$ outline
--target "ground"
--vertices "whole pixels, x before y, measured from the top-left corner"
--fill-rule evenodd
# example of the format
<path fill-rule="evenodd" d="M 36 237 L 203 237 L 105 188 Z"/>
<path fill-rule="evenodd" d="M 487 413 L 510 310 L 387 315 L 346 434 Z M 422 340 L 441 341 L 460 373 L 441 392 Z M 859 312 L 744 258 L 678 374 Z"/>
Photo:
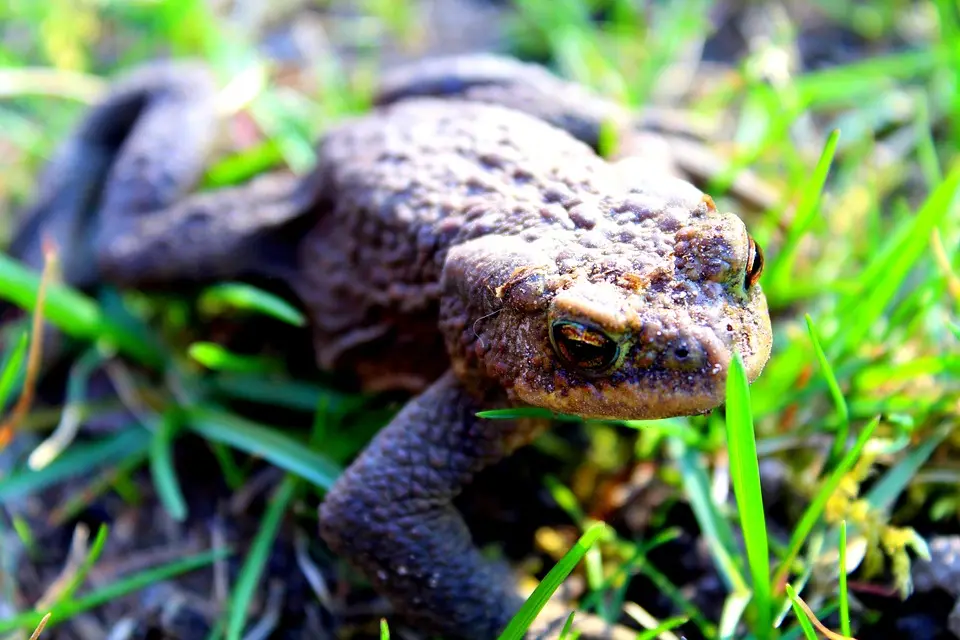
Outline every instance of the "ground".
<path fill-rule="evenodd" d="M 722 207 L 740 211 L 768 256 L 761 283 L 770 302 L 775 334 L 774 356 L 746 398 L 735 385 L 725 408 L 701 418 L 625 424 L 561 422 L 548 436 L 484 475 L 459 501 L 477 538 L 531 579 L 555 587 L 560 560 L 580 561 L 564 583 L 582 608 L 665 638 L 794 638 L 806 634 L 784 594 L 788 583 L 830 630 L 860 638 L 946 638 L 951 597 L 941 590 L 908 596 L 910 566 L 933 536 L 958 534 L 960 375 L 960 211 L 957 203 L 960 106 L 960 17 L 951 1 L 728 2 L 607 0 L 453 0 L 257 3 L 204 0 L 110 3 L 14 1 L 0 7 L 0 228 L 4 232 L 32 191 L 39 168 L 112 73 L 157 56 L 199 57 L 210 62 L 229 91 L 230 125 L 203 187 L 213 189 L 281 164 L 301 173 L 312 163 L 312 140 L 340 117 L 364 110 L 377 68 L 429 53 L 492 48 L 536 60 L 639 108 L 685 109 L 684 124 L 708 132 L 723 172 L 708 189 Z M 0 454 L 0 632 L 27 638 L 47 611 L 53 614 L 41 638 L 378 638 L 385 604 L 317 540 L 316 506 L 338 472 L 402 403 L 403 396 L 366 396 L 314 370 L 306 334 L 280 293 L 228 283 L 200 291 L 152 293 L 103 291 L 90 298 L 53 286 L 45 299 L 44 316 L 74 330 L 66 359 L 43 373 L 33 405 L 22 419 L 14 408 L 24 385 L 30 316 L 3 329 L 0 402 L 17 429 Z M 746 166 L 771 188 L 774 199 L 756 211 L 724 195 L 729 176 Z M 0 295 L 32 309 L 40 279 L 0 255 Z M 43 465 L 35 452 L 55 428 L 63 450 Z M 846 582 L 838 581 L 840 523 L 846 523 Z"/>

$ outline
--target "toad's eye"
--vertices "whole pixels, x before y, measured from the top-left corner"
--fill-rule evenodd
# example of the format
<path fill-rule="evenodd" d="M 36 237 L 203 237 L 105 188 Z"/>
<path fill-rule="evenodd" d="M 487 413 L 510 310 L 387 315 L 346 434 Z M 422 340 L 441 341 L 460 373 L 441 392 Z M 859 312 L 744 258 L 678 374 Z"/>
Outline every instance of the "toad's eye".
<path fill-rule="evenodd" d="M 745 289 L 749 290 L 759 279 L 763 270 L 764 260 L 763 253 L 761 247 L 756 243 L 752 237 L 749 237 L 749 242 L 748 251 L 749 255 L 746 272 L 745 285 Z"/>
<path fill-rule="evenodd" d="M 557 353 L 566 363 L 579 369 L 595 372 L 606 370 L 616 363 L 619 358 L 620 347 L 617 341 L 613 339 L 600 330 L 578 322 L 563 320 L 558 320 L 551 323 L 550 334 L 551 341 Z"/>

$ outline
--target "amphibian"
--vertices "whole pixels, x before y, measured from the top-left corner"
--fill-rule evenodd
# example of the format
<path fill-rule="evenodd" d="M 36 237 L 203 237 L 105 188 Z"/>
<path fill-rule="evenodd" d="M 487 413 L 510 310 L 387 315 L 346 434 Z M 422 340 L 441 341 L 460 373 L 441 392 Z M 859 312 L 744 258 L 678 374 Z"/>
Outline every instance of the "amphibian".
<path fill-rule="evenodd" d="M 449 637 L 494 638 L 521 602 L 509 577 L 482 557 L 451 501 L 476 474 L 532 440 L 548 425 L 543 419 L 487 420 L 476 417 L 479 410 L 529 405 L 587 417 L 640 419 L 706 413 L 723 401 L 726 375 L 734 350 L 741 354 L 751 381 L 758 376 L 771 351 L 771 326 L 759 279 L 763 256 L 737 215 L 718 211 L 712 199 L 672 173 L 669 159 L 644 139 L 631 112 L 535 66 L 489 55 L 432 60 L 398 70 L 384 80 L 373 111 L 330 127 L 318 143 L 316 168 L 303 178 L 277 172 L 237 187 L 192 195 L 216 129 L 216 88 L 205 68 L 188 62 L 148 65 L 117 81 L 110 95 L 90 112 L 50 164 L 10 252 L 37 266 L 41 231 L 59 242 L 65 279 L 78 287 L 103 282 L 132 287 L 255 275 L 286 279 L 309 314 L 319 367 L 354 372 L 369 389 L 402 388 L 416 394 L 343 474 L 320 506 L 320 533 L 330 547 L 362 571 L 411 622 Z M 604 125 L 620 135 L 622 153 L 649 153 L 609 160 L 597 154 Z"/>

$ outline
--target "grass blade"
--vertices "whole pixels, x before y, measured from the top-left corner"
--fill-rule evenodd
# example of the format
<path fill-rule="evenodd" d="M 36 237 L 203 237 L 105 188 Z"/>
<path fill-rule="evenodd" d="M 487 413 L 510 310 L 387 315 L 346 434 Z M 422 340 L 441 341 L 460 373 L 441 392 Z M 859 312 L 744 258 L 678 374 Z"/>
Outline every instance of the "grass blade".
<path fill-rule="evenodd" d="M 305 326 L 306 320 L 303 314 L 295 307 L 282 298 L 278 296 L 248 284 L 231 282 L 215 285 L 205 290 L 198 302 L 199 307 L 208 313 L 219 313 L 230 307 L 247 311 L 257 312 L 284 322 L 291 325 L 300 327 Z"/>
<path fill-rule="evenodd" d="M 662 621 L 659 625 L 640 633 L 636 636 L 636 640 L 652 640 L 660 637 L 675 628 L 687 623 L 690 619 L 679 616 L 675 616 Z"/>
<path fill-rule="evenodd" d="M 165 356 L 160 348 L 128 327 L 109 318 L 92 299 L 62 284 L 52 283 L 46 290 L 43 306 L 45 320 L 49 321 L 69 335 L 88 340 L 103 339 L 115 344 L 118 349 L 145 364 L 159 367 L 165 360 Z M 24 309 L 32 310 L 36 304 L 41 275 L 0 252 L 0 297 L 11 302 Z"/>
<path fill-rule="evenodd" d="M 823 512 L 828 501 L 848 471 L 853 468 L 863 449 L 870 440 L 879 424 L 881 418 L 877 416 L 863 429 L 854 445 L 843 458 L 817 493 L 814 499 L 807 508 L 794 530 L 786 553 L 773 578 L 774 589 L 778 592 L 802 546 Z"/>
<path fill-rule="evenodd" d="M 756 618 L 754 630 L 758 638 L 770 637 L 772 605 L 770 581 L 769 553 L 753 422 L 750 405 L 749 385 L 741 357 L 736 353 L 730 363 L 726 391 L 726 422 L 732 481 L 737 503 L 751 577 Z"/>
<path fill-rule="evenodd" d="M 0 373 L 0 411 L 3 410 L 22 372 L 28 344 L 28 332 L 22 332 L 14 348 L 9 352 L 9 356 L 5 361 L 2 373 Z"/>
<path fill-rule="evenodd" d="M 242 355 L 233 353 L 218 344 L 210 342 L 194 342 L 188 349 L 188 353 L 191 358 L 205 367 L 212 370 L 237 373 L 264 373 L 274 368 L 273 363 L 267 358 L 260 356 Z"/>
<path fill-rule="evenodd" d="M 47 613 L 41 620 L 34 631 L 31 635 L 29 640 L 39 640 L 41 634 L 52 616 L 52 613 Z"/>
<path fill-rule="evenodd" d="M 498 640 L 522 640 L 527 630 L 553 594 L 606 529 L 606 525 L 601 522 L 593 525 L 581 536 L 577 542 L 548 573 L 525 602 L 500 636 Z"/>
<path fill-rule="evenodd" d="M 835 130 L 830 133 L 819 159 L 806 184 L 801 188 L 800 197 L 790 230 L 779 253 L 771 265 L 768 279 L 771 292 L 775 294 L 788 289 L 788 283 L 801 241 L 810 230 L 816 220 L 821 197 L 833 160 L 839 138 L 839 131 Z"/>
<path fill-rule="evenodd" d="M 849 610 L 849 596 L 847 588 L 847 533 L 846 520 L 840 522 L 839 535 L 839 582 L 838 586 L 839 608 L 839 614 L 842 634 L 849 637 L 851 634 L 851 628 Z"/>
<path fill-rule="evenodd" d="M 883 315 L 889 303 L 899 292 L 906 277 L 927 248 L 933 229 L 946 218 L 960 187 L 960 165 L 959 163 L 929 197 L 914 217 L 908 233 L 904 240 L 884 257 L 884 263 L 870 266 L 870 271 L 877 274 L 870 283 L 863 283 L 863 291 L 848 300 L 850 321 L 844 325 L 843 339 L 847 349 L 852 351 L 859 347 L 874 325 Z"/>
<path fill-rule="evenodd" d="M 329 489 L 341 472 L 340 468 L 320 453 L 310 450 L 304 443 L 289 437 L 275 430 L 210 407 L 196 407 L 188 410 L 185 419 L 185 424 L 206 438 L 238 448 L 252 455 L 261 456 L 282 469 L 295 474 L 324 489 Z"/>
<path fill-rule="evenodd" d="M 810 315 L 806 313 L 804 316 L 809 336 L 813 345 L 816 357 L 836 408 L 840 421 L 840 426 L 837 432 L 833 448 L 828 461 L 828 466 L 833 466 L 829 463 L 838 458 L 846 443 L 849 427 L 849 409 L 834 372 L 819 341 L 814 324 Z"/>
<path fill-rule="evenodd" d="M 37 470 L 22 470 L 0 480 L 0 502 L 17 500 L 37 492 L 56 483 L 90 474 L 91 470 L 103 465 L 119 462 L 130 457 L 142 454 L 148 449 L 152 435 L 144 429 L 137 426 L 132 426 L 123 430 L 116 436 L 91 444 L 74 445 L 47 466 Z"/>
<path fill-rule="evenodd" d="M 89 380 L 96 368 L 104 363 L 104 357 L 95 344 L 76 360 L 70 368 L 67 384 L 66 395 L 59 422 L 52 433 L 29 455 L 28 464 L 31 469 L 39 469 L 50 463 L 73 443 L 81 428 L 83 407 L 87 401 L 87 391 Z"/>
<path fill-rule="evenodd" d="M 749 591 L 732 592 L 725 600 L 718 628 L 718 640 L 733 640 L 744 613 L 751 600 L 753 594 Z"/>
<path fill-rule="evenodd" d="M 231 598 L 227 630 L 227 640 L 240 640 L 254 594 L 262 576 L 263 570 L 266 565 L 281 522 L 294 495 L 300 481 L 296 476 L 286 475 L 270 501 L 260 527 L 251 545 L 250 550 L 239 573 Z"/>
<path fill-rule="evenodd" d="M 577 611 L 571 611 L 566 620 L 559 636 L 559 640 L 568 640 L 571 634 L 573 622 Z"/>
<path fill-rule="evenodd" d="M 51 622 L 48 627 L 64 622 L 79 614 L 154 584 L 203 567 L 227 556 L 229 551 L 211 551 L 187 557 L 163 566 L 148 569 L 95 590 L 88 594 L 53 608 L 50 612 Z M 13 617 L 0 620 L 0 634 L 20 629 L 34 629 L 45 616 L 38 611 L 28 611 Z"/>
<path fill-rule="evenodd" d="M 730 590 L 736 592 L 748 592 L 748 587 L 742 573 L 742 568 L 736 561 L 733 533 L 726 518 L 719 511 L 710 494 L 709 483 L 706 473 L 699 461 L 698 453 L 679 438 L 671 438 L 669 451 L 681 470 L 681 477 L 690 507 L 693 511 L 719 573 Z"/>
<path fill-rule="evenodd" d="M 950 424 L 929 434 L 925 440 L 885 473 L 867 493 L 864 497 L 873 507 L 883 511 L 889 510 L 893 504 L 936 448 L 949 434 L 953 425 Z"/>
<path fill-rule="evenodd" d="M 790 599 L 792 608 L 805 636 L 809 640 L 817 640 L 817 636 L 812 624 L 804 612 L 798 601 L 797 596 L 791 585 L 787 584 L 785 588 Z"/>
<path fill-rule="evenodd" d="M 187 514 L 187 508 L 173 462 L 173 443 L 182 426 L 178 412 L 174 410 L 166 410 L 158 422 L 157 428 L 151 439 L 149 452 L 150 470 L 158 496 L 171 518 L 178 522 L 185 521 Z"/>

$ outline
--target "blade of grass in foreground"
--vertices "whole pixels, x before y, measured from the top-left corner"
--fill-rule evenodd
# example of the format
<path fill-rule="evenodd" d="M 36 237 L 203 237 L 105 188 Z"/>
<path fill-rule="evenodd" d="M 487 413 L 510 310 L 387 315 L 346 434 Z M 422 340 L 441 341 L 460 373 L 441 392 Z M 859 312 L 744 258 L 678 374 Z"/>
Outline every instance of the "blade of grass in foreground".
<path fill-rule="evenodd" d="M 476 413 L 477 417 L 485 419 L 506 419 L 529 418 L 540 418 L 563 421 L 583 422 L 583 418 L 573 415 L 554 412 L 548 409 L 537 407 L 515 407 L 513 408 L 483 410 Z"/>
<path fill-rule="evenodd" d="M 796 617 L 804 633 L 805 637 L 809 640 L 816 640 L 817 638 L 815 631 L 812 624 L 803 611 L 799 603 L 795 592 L 791 585 L 787 584 L 786 590 L 789 597 Z"/>
<path fill-rule="evenodd" d="M 718 628 L 718 636 L 719 640 L 733 640 L 744 612 L 749 604 L 753 593 L 749 591 L 739 591 L 729 594 L 725 600 Z"/>
<path fill-rule="evenodd" d="M 300 480 L 295 476 L 287 474 L 271 499 L 259 530 L 241 569 L 232 593 L 227 631 L 227 640 L 240 640 L 254 594 L 259 583 L 281 522 L 290 502 L 294 496 Z"/>
<path fill-rule="evenodd" d="M 572 631 L 572 627 L 576 612 L 575 611 L 571 611 L 566 620 L 564 626 L 561 631 L 559 640 L 568 640 Z"/>
<path fill-rule="evenodd" d="M 26 331 L 21 334 L 16 344 L 10 352 L 8 357 L 0 374 L 0 411 L 2 411 L 6 405 L 7 400 L 12 392 L 22 370 L 27 350 L 29 334 Z"/>
<path fill-rule="evenodd" d="M 104 361 L 104 354 L 94 345 L 89 348 L 70 366 L 64 403 L 59 421 L 53 432 L 33 450 L 28 458 L 28 466 L 32 469 L 40 469 L 50 463 L 71 446 L 80 430 L 82 419 L 82 408 L 87 401 L 87 390 L 90 378 L 94 372 Z"/>
<path fill-rule="evenodd" d="M 937 447 L 952 431 L 953 426 L 952 421 L 948 420 L 936 429 L 931 431 L 924 441 L 900 460 L 877 481 L 864 496 L 868 503 L 874 508 L 885 511 L 889 510 L 897 499 Z"/>
<path fill-rule="evenodd" d="M 324 456 L 310 449 L 302 442 L 284 435 L 278 431 L 228 413 L 208 407 L 193 407 L 187 410 L 185 424 L 206 438 L 233 446 L 253 455 L 260 456 L 281 468 L 304 478 L 317 486 L 328 490 L 341 472 L 340 468 Z"/>
<path fill-rule="evenodd" d="M 52 284 L 46 291 L 44 302 L 44 318 L 68 334 L 83 339 L 93 340 L 101 337 L 114 344 L 121 350 L 143 363 L 153 366 L 159 366 L 164 362 L 165 356 L 160 348 L 146 340 L 128 327 L 109 318 L 92 299 L 64 285 Z M 36 303 L 40 280 L 40 274 L 24 266 L 10 257 L 0 253 L 0 296 L 22 308 L 32 310 Z"/>
<path fill-rule="evenodd" d="M 510 622 L 498 640 L 522 640 L 527 630 L 553 594 L 606 529 L 606 525 L 601 522 L 593 525 L 583 534 L 577 542 L 551 570 L 540 583 Z"/>
<path fill-rule="evenodd" d="M 830 630 L 821 622 L 813 611 L 797 593 L 792 585 L 786 584 L 786 590 L 787 594 L 795 613 L 800 620 L 800 624 L 808 638 L 817 638 L 816 634 L 811 631 L 807 632 L 807 627 L 803 622 L 804 619 L 815 627 L 822 634 L 829 640 L 856 640 L 856 638 L 842 636 Z M 825 615 L 826 611 L 820 614 Z"/>
<path fill-rule="evenodd" d="M 769 553 L 754 430 L 750 404 L 749 384 L 740 354 L 735 354 L 730 364 L 726 390 L 726 420 L 731 474 L 752 582 L 755 623 L 753 630 L 759 639 L 769 638 L 771 630 L 771 615 L 773 608 L 770 585 Z"/>
<path fill-rule="evenodd" d="M 139 426 L 132 425 L 121 430 L 117 436 L 104 439 L 92 444 L 78 444 L 71 447 L 48 465 L 38 470 L 24 470 L 16 472 L 0 480 L 0 502 L 16 500 L 37 492 L 53 484 L 88 474 L 94 469 L 106 464 L 119 462 L 144 453 L 150 444 L 151 434 Z"/>
<path fill-rule="evenodd" d="M 187 508 L 174 465 L 172 448 L 177 434 L 180 430 L 182 425 L 179 413 L 174 410 L 167 410 L 162 416 L 151 440 L 149 452 L 150 470 L 159 499 L 172 519 L 178 522 L 184 521 L 187 515 Z"/>
<path fill-rule="evenodd" d="M 835 374 L 820 343 L 814 324 L 810 315 L 805 313 L 805 320 L 810 338 L 822 373 L 826 381 L 840 420 L 840 426 L 837 432 L 832 450 L 828 461 L 827 468 L 831 467 L 839 457 L 845 445 L 849 427 L 849 410 Z"/>
<path fill-rule="evenodd" d="M 676 638 L 676 634 L 668 633 L 673 629 L 687 623 L 690 619 L 680 616 L 676 616 L 665 620 L 655 627 L 640 633 L 636 636 L 636 640 L 653 640 L 656 638 Z"/>
<path fill-rule="evenodd" d="M 218 393 L 237 399 L 252 402 L 275 405 L 286 408 L 312 412 L 323 397 L 335 407 L 345 411 L 359 408 L 367 400 L 366 396 L 345 394 L 317 385 L 295 380 L 266 378 L 261 375 L 251 374 L 219 373 L 210 377 L 212 388 Z"/>
<path fill-rule="evenodd" d="M 206 289 L 198 302 L 201 309 L 210 312 L 215 312 L 228 307 L 258 312 L 295 326 L 303 326 L 307 323 L 304 315 L 292 305 L 280 297 L 247 284 L 230 282 L 219 284 Z"/>
<path fill-rule="evenodd" d="M 188 353 L 191 358 L 210 370 L 238 373 L 254 373 L 265 374 L 276 368 L 271 360 L 263 356 L 245 355 L 236 354 L 215 343 L 198 341 L 191 344 L 188 349 Z"/>
<path fill-rule="evenodd" d="M 735 592 L 745 592 L 749 590 L 733 551 L 736 547 L 732 530 L 728 522 L 711 497 L 710 492 L 709 479 L 701 461 L 702 456 L 679 438 L 674 437 L 670 439 L 669 452 L 681 471 L 681 477 L 690 507 L 693 511 L 710 551 L 713 561 L 728 589 Z"/>
<path fill-rule="evenodd" d="M 34 631 L 29 640 L 39 640 L 41 634 L 52 616 L 52 613 L 47 613 L 41 620 Z"/>
<path fill-rule="evenodd" d="M 849 610 L 849 595 L 847 589 L 847 543 L 846 520 L 840 522 L 839 537 L 839 582 L 838 587 L 839 595 L 839 614 L 842 634 L 849 637 L 851 634 L 851 628 Z"/>
<path fill-rule="evenodd" d="M 166 565 L 148 569 L 98 589 L 86 595 L 53 608 L 50 626 L 64 622 L 77 615 L 155 583 L 170 579 L 178 575 L 201 568 L 229 555 L 229 550 L 205 552 L 185 558 Z M 36 611 L 29 611 L 11 618 L 0 620 L 0 633 L 6 633 L 18 629 L 34 628 L 44 615 Z"/>
<path fill-rule="evenodd" d="M 86 555 L 77 571 L 71 576 L 68 582 L 52 603 L 38 603 L 36 608 L 41 610 L 57 606 L 70 601 L 73 595 L 85 580 L 90 570 L 99 558 L 102 552 L 108 536 L 108 529 L 106 525 L 101 525 L 93 542 L 87 550 Z"/>

